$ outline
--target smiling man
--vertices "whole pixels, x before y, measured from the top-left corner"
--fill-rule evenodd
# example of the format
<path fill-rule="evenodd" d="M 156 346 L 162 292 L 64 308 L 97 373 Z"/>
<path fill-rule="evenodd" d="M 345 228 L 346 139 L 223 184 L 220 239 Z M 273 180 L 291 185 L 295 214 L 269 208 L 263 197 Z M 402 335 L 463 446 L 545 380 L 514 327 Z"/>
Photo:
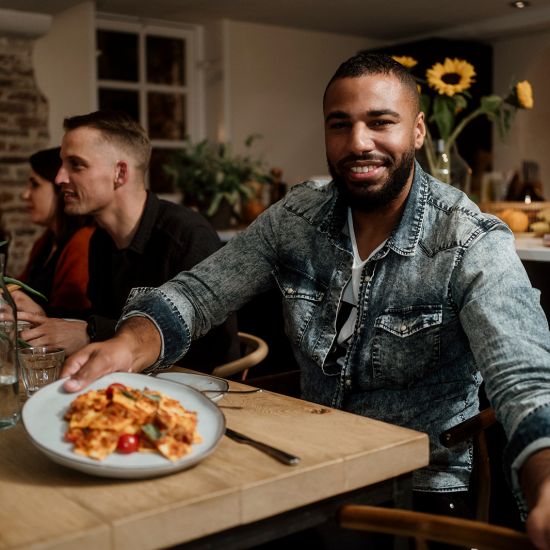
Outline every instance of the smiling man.
<path fill-rule="evenodd" d="M 478 387 L 484 378 L 489 397 L 510 439 L 507 457 L 513 486 L 520 494 L 520 482 L 531 511 L 529 529 L 542 548 L 550 548 L 550 391 L 550 338 L 544 313 L 515 252 L 513 233 L 497 218 L 484 214 L 461 192 L 430 177 L 414 160 L 415 151 L 422 146 L 426 128 L 414 80 L 402 66 L 385 56 L 361 53 L 342 64 L 328 85 L 323 104 L 327 160 L 334 180 L 328 183 L 310 181 L 295 187 L 285 198 L 262 214 L 245 232 L 188 273 L 181 274 L 158 289 L 141 289 L 125 307 L 121 327 L 112 341 L 88 346 L 68 360 L 63 373 L 72 377 L 64 384 L 68 391 L 78 391 L 100 375 L 117 370 L 138 371 L 165 367 L 183 355 L 192 341 L 256 295 L 273 287 L 280 290 L 287 334 L 301 370 L 302 397 L 308 400 L 427 432 L 430 437 L 430 466 L 414 473 L 415 504 L 417 508 L 468 516 L 471 449 L 468 445 L 448 450 L 439 443 L 439 433 L 478 412 Z"/>

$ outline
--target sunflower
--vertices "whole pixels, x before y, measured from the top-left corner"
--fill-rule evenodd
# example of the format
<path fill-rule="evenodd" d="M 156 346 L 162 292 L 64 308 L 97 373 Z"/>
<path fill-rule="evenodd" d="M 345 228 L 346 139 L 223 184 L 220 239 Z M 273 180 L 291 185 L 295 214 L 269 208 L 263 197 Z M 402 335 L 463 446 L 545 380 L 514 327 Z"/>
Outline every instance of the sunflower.
<path fill-rule="evenodd" d="M 463 60 L 446 58 L 443 64 L 439 63 L 434 64 L 426 73 L 428 84 L 440 94 L 451 97 L 468 89 L 474 81 L 475 71 L 473 65 Z"/>
<path fill-rule="evenodd" d="M 532 89 L 531 84 L 526 80 L 516 83 L 515 91 L 517 97 L 518 107 L 526 109 L 531 109 L 534 104 Z"/>
<path fill-rule="evenodd" d="M 412 57 L 408 56 L 397 56 L 395 55 L 391 58 L 402 65 L 407 68 L 412 68 L 417 65 L 418 61 Z"/>

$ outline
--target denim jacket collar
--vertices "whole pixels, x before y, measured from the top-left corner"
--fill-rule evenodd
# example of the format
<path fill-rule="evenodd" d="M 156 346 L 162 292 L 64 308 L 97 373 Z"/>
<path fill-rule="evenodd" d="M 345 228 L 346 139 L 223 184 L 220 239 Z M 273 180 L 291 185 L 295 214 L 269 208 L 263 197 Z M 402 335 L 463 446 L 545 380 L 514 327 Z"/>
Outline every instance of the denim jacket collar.
<path fill-rule="evenodd" d="M 427 202 L 429 185 L 427 176 L 415 160 L 413 180 L 402 217 L 399 223 L 388 240 L 387 249 L 390 249 L 403 256 L 411 256 L 415 254 L 420 238 L 423 221 Z M 345 229 L 347 221 L 347 204 L 343 198 L 338 192 L 333 182 L 327 188 L 333 191 L 332 195 L 328 195 L 328 199 L 323 208 L 315 210 L 324 217 L 318 227 L 319 231 L 329 234 L 335 242 L 341 242 L 345 238 L 345 248 L 351 251 L 351 245 L 348 235 L 342 233 Z M 310 220 L 314 224 L 314 216 Z M 328 205 L 328 212 L 325 211 Z"/>
<path fill-rule="evenodd" d="M 420 167 L 417 161 L 415 160 L 413 181 L 401 220 L 388 241 L 388 247 L 397 253 L 406 256 L 413 256 L 419 243 L 426 207 L 429 189 L 428 179 L 425 173 Z"/>

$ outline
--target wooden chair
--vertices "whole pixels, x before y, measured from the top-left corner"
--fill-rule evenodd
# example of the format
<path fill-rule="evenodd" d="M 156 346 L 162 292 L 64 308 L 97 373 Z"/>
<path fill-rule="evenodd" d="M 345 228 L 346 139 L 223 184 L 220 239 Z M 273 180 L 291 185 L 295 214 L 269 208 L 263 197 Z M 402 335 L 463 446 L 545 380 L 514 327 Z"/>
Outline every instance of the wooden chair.
<path fill-rule="evenodd" d="M 263 339 L 248 333 L 242 332 L 238 332 L 241 348 L 242 357 L 233 361 L 215 367 L 211 373 L 215 376 L 226 378 L 242 372 L 240 379 L 245 381 L 249 369 L 257 365 L 265 359 L 269 351 L 268 345 Z"/>
<path fill-rule="evenodd" d="M 338 512 L 338 524 L 343 528 L 414 538 L 417 550 L 424 550 L 428 548 L 427 541 L 440 542 L 480 550 L 515 550 L 534 549 L 526 534 L 514 530 L 477 521 L 461 519 L 448 516 L 442 516 L 404 510 L 362 505 L 344 505 Z"/>
<path fill-rule="evenodd" d="M 472 438 L 473 440 L 473 463 L 471 481 L 476 492 L 476 518 L 480 521 L 488 522 L 489 516 L 491 489 L 491 466 L 485 433 L 486 429 L 496 424 L 496 417 L 493 409 L 489 407 L 467 420 L 443 432 L 440 436 L 440 442 L 448 448 Z"/>

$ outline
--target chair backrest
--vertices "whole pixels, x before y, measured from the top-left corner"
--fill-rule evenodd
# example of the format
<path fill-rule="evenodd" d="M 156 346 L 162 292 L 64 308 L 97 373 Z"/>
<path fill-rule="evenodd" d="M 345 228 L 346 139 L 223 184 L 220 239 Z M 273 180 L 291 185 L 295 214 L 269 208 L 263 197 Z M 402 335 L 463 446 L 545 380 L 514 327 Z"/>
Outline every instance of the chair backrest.
<path fill-rule="evenodd" d="M 338 520 L 340 527 L 371 532 L 384 533 L 399 536 L 415 538 L 417 550 L 428 548 L 425 541 L 433 541 L 482 550 L 534 550 L 534 546 L 530 542 L 526 534 L 514 530 L 477 521 L 460 519 L 454 517 L 416 512 L 400 509 L 395 509 L 361 505 L 345 505 L 338 511 Z"/>
<path fill-rule="evenodd" d="M 470 418 L 443 432 L 440 436 L 440 442 L 448 448 L 469 439 L 473 439 L 474 456 L 471 483 L 475 485 L 476 497 L 476 519 L 487 522 L 489 518 L 489 513 L 491 490 L 491 476 L 489 455 L 484 431 L 497 422 L 493 408 L 487 408 Z"/>
<path fill-rule="evenodd" d="M 249 369 L 255 366 L 265 359 L 269 351 L 267 343 L 262 339 L 249 333 L 239 332 L 238 334 L 241 347 L 242 357 L 238 359 L 219 366 L 213 369 L 212 375 L 225 378 L 238 373 L 242 373 L 241 379 L 245 380 Z"/>

